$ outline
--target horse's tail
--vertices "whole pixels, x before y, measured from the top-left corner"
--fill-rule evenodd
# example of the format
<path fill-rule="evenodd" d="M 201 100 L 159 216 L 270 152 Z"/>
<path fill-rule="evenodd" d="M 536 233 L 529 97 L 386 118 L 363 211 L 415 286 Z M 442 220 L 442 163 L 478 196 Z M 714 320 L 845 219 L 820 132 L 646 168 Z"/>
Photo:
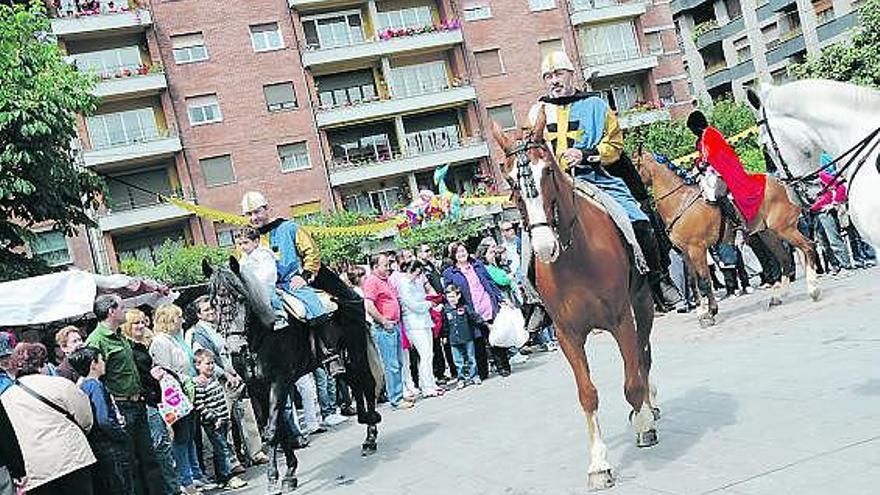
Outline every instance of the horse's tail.
<path fill-rule="evenodd" d="M 384 366 L 381 360 L 380 355 L 372 338 L 368 333 L 366 340 L 367 342 L 366 348 L 367 360 L 369 366 L 369 370 L 374 379 L 375 385 L 375 393 L 378 398 L 385 386 Z"/>

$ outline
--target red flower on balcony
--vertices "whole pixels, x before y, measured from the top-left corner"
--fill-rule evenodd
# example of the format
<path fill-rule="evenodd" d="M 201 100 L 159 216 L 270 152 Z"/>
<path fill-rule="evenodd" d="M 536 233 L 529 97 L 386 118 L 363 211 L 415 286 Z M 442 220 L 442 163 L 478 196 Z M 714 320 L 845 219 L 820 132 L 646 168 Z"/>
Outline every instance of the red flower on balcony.
<path fill-rule="evenodd" d="M 451 31 L 461 29 L 461 22 L 457 19 L 443 21 L 443 22 L 437 25 L 430 25 L 414 28 L 389 28 L 379 32 L 378 37 L 380 40 L 385 41 L 395 38 L 406 37 L 430 33 Z"/>

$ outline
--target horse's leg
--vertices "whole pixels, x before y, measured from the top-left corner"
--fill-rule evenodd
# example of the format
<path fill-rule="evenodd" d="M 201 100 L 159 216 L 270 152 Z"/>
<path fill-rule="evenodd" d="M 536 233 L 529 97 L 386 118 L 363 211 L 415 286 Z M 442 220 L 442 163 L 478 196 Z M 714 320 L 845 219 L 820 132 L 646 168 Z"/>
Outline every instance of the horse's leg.
<path fill-rule="evenodd" d="M 616 340 L 623 359 L 625 376 L 624 383 L 625 397 L 632 407 L 631 420 L 636 432 L 637 447 L 649 447 L 657 444 L 657 439 L 653 411 L 650 405 L 648 397 L 649 385 L 647 376 L 642 373 L 641 364 L 640 340 L 637 335 L 634 321 L 629 312 L 626 312 L 618 328 L 612 332 Z"/>
<path fill-rule="evenodd" d="M 267 471 L 268 489 L 267 494 L 272 495 L 281 494 L 281 488 L 278 484 L 279 477 L 278 464 L 278 453 L 279 439 L 284 437 L 287 432 L 281 430 L 289 428 L 284 417 L 289 390 L 289 385 L 285 379 L 276 378 L 272 380 L 269 391 L 268 414 L 265 437 L 270 450 L 270 461 Z"/>
<path fill-rule="evenodd" d="M 588 471 L 588 487 L 592 490 L 606 489 L 614 486 L 614 480 L 610 465 L 607 461 L 607 449 L 600 430 L 597 411 L 598 407 L 598 395 L 595 387 L 591 380 L 589 367 L 584 346 L 586 341 L 587 329 L 574 335 L 570 334 L 570 327 L 563 328 L 557 321 L 557 336 L 559 345 L 567 359 L 575 377 L 580 402 L 586 416 L 589 434 L 591 459 Z"/>
<path fill-rule="evenodd" d="M 821 290 L 818 284 L 818 279 L 816 267 L 817 263 L 817 256 L 814 244 L 810 241 L 794 226 L 789 226 L 775 231 L 779 237 L 795 246 L 801 253 L 804 258 L 804 262 L 806 273 L 806 284 L 808 294 L 813 301 L 818 301 L 821 295 Z"/>
<path fill-rule="evenodd" d="M 787 294 L 790 280 L 789 276 L 793 271 L 793 260 L 790 253 L 781 242 L 780 238 L 770 231 L 764 230 L 757 234 L 780 264 L 781 268 L 781 277 L 779 286 L 774 286 L 769 303 L 770 308 L 782 304 L 782 297 Z"/>
<path fill-rule="evenodd" d="M 700 326 L 704 328 L 715 324 L 715 314 L 717 314 L 717 303 L 712 289 L 708 263 L 706 256 L 706 247 L 701 244 L 691 244 L 687 246 L 688 259 L 689 259 L 696 275 L 696 279 L 700 301 L 699 320 Z"/>
<path fill-rule="evenodd" d="M 653 299 L 650 290 L 644 285 L 634 293 L 633 300 L 633 313 L 637 331 L 640 369 L 648 387 L 647 401 L 650 406 L 656 421 L 660 416 L 660 410 L 656 401 L 657 388 L 650 376 L 650 372 L 652 364 L 652 353 L 650 339 L 654 317 L 654 310 Z"/>

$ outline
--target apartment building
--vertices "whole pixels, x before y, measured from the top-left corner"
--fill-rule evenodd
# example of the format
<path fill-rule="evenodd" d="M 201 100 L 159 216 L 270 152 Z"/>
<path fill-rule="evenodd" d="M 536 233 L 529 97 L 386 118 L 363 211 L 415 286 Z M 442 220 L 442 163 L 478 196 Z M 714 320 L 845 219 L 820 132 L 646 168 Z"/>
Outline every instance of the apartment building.
<path fill-rule="evenodd" d="M 222 9 L 194 0 L 130 2 L 61 0 L 52 12 L 54 32 L 76 66 L 102 76 L 97 92 L 103 99 L 97 115 L 81 120 L 80 133 L 84 165 L 109 177 L 110 195 L 97 215 L 99 228 L 69 240 L 48 238 L 40 255 L 100 271 L 114 270 L 125 257 L 150 258 L 165 241 L 231 244 L 230 226 L 219 225 L 157 200 L 149 191 L 176 196 L 227 212 L 237 212 L 241 193 L 254 189 L 265 191 L 277 214 L 295 217 L 333 210 L 386 213 L 412 200 L 422 188 L 432 189 L 435 168 L 450 165 L 447 183 L 458 194 L 497 184 L 500 153 L 491 142 L 490 118 L 508 129 L 523 125 L 530 106 L 545 92 L 538 70 L 543 53 L 564 49 L 576 64 L 582 83 L 601 91 L 627 127 L 687 113 L 691 104 L 669 3 L 619 2 L 615 0 L 576 0 L 571 5 L 560 0 L 364 0 L 256 0 L 227 4 Z M 469 213 L 492 216 L 502 212 L 496 207 Z"/>
<path fill-rule="evenodd" d="M 760 81 L 781 83 L 788 80 L 787 67 L 792 62 L 801 62 L 809 56 L 818 55 L 823 48 L 840 40 L 857 22 L 858 1 L 844 0 L 673 0 L 672 13 L 678 29 L 686 66 L 692 86 L 691 93 L 703 101 L 723 95 L 731 95 L 739 99 L 744 98 L 746 89 Z"/>

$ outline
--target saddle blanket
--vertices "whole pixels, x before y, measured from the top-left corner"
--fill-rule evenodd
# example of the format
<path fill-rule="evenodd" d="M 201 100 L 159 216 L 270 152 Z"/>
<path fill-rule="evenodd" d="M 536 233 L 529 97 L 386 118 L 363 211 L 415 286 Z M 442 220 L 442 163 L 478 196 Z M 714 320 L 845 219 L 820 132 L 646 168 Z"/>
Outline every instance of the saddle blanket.
<path fill-rule="evenodd" d="M 295 296 L 280 289 L 276 289 L 279 296 L 285 309 L 289 315 L 302 322 L 307 322 L 306 314 L 306 306 L 300 299 Z M 318 297 L 325 309 L 325 314 L 331 314 L 339 308 L 337 304 L 328 293 L 315 289 Z"/>
<path fill-rule="evenodd" d="M 575 191 L 582 197 L 595 203 L 607 213 L 624 237 L 632 253 L 636 267 L 640 274 L 644 274 L 648 273 L 649 269 L 643 253 L 638 243 L 628 215 L 625 209 L 611 196 L 600 189 L 596 186 L 584 180 L 574 180 Z"/>

